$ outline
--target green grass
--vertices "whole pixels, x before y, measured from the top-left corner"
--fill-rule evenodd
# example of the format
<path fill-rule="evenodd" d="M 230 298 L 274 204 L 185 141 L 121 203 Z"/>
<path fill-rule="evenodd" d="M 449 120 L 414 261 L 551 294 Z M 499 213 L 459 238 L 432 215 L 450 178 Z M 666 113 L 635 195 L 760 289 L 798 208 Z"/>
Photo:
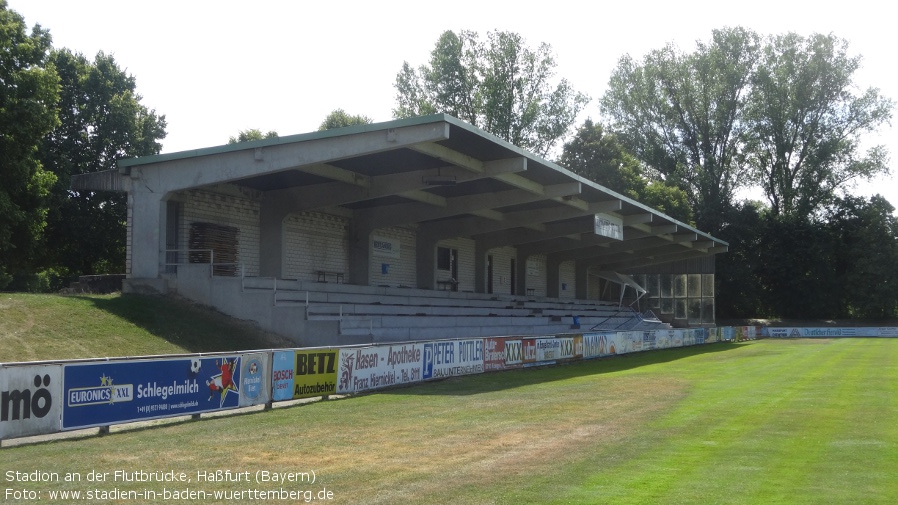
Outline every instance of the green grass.
<path fill-rule="evenodd" d="M 6 362 L 204 352 L 241 350 L 289 346 L 293 345 L 283 339 L 267 334 L 248 324 L 235 321 L 211 310 L 164 297 L 135 295 L 71 296 L 0 293 L 0 362 Z"/>
<path fill-rule="evenodd" d="M 554 503 L 565 504 L 724 503 L 893 504 L 898 498 L 898 339 L 846 339 L 838 340 L 769 340 L 658 351 L 551 368 L 479 375 L 289 408 L 119 431 L 106 435 L 0 448 L 0 477 L 8 470 L 71 472 L 130 470 L 177 470 L 192 475 L 205 470 L 316 472 L 315 485 L 287 484 L 287 489 L 331 489 L 338 503 Z M 163 485 L 124 483 L 28 484 L 47 501 L 50 489 L 161 489 Z M 277 489 L 278 485 L 193 482 L 192 489 Z"/>

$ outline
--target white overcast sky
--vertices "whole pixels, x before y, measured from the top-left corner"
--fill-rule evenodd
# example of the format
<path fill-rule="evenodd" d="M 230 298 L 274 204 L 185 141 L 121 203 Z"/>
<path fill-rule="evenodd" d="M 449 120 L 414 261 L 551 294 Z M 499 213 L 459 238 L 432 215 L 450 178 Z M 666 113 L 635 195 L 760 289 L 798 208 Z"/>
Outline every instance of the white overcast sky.
<path fill-rule="evenodd" d="M 329 112 L 338 107 L 352 114 L 364 114 L 379 122 L 390 120 L 395 97 L 393 82 L 404 60 L 415 66 L 425 63 L 440 33 L 446 30 L 508 30 L 520 33 L 531 47 L 548 42 L 556 52 L 557 72 L 593 98 L 583 115 L 600 119 L 598 100 L 619 57 L 627 53 L 636 58 L 669 42 L 691 51 L 696 40 L 708 40 L 713 28 L 742 25 L 763 34 L 828 32 L 849 40 L 851 53 L 863 55 L 863 66 L 856 76 L 860 88 L 877 87 L 886 96 L 898 101 L 898 74 L 895 63 L 898 38 L 894 14 L 885 2 L 770 1 L 732 2 L 687 0 L 610 2 L 453 0 L 449 1 L 321 1 L 77 0 L 8 0 L 9 8 L 21 14 L 29 27 L 37 23 L 51 32 L 55 47 L 66 47 L 92 58 L 99 50 L 113 54 L 120 66 L 135 76 L 143 104 L 166 116 L 168 136 L 163 140 L 163 152 L 169 153 L 225 144 L 229 137 L 245 129 L 276 130 L 281 136 L 314 131 Z M 869 184 L 860 184 L 855 194 L 882 194 L 898 207 L 898 185 L 888 176 Z M 898 174 L 898 127 L 885 127 L 869 143 L 887 145 Z"/>

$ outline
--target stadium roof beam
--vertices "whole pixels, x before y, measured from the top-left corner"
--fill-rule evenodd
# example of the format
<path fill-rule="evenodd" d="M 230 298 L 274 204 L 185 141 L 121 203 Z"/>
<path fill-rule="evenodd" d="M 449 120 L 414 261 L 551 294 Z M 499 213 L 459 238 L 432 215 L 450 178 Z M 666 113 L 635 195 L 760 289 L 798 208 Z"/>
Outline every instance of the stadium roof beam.
<path fill-rule="evenodd" d="M 460 215 L 493 210 L 500 207 L 541 201 L 547 197 L 568 195 L 579 193 L 580 183 L 564 183 L 543 188 L 542 194 L 534 194 L 518 189 L 512 189 L 497 193 L 483 193 L 450 198 L 446 207 L 438 208 L 428 205 L 416 203 L 389 205 L 363 209 L 355 214 L 361 227 L 369 229 L 383 228 L 425 221 L 437 220 Z M 496 220 L 504 220 L 504 214 L 489 212 L 486 217 Z"/>
<path fill-rule="evenodd" d="M 476 173 L 454 166 L 447 166 L 435 169 L 418 169 L 411 171 L 370 177 L 370 183 L 367 187 L 336 182 L 293 187 L 265 192 L 265 199 L 274 202 L 278 202 L 292 212 L 317 209 L 360 202 L 398 194 L 403 196 L 407 193 L 417 191 L 425 192 L 431 187 L 424 179 L 427 174 L 439 171 L 442 175 L 455 178 L 458 184 L 479 180 L 498 175 L 525 171 L 527 166 L 527 158 L 515 157 L 486 162 L 483 171 Z"/>
<path fill-rule="evenodd" d="M 505 213 L 503 219 L 499 221 L 487 221 L 471 216 L 463 216 L 441 222 L 427 231 L 428 236 L 437 240 L 461 237 L 470 237 L 517 228 L 530 228 L 545 231 L 547 223 L 590 215 L 601 212 L 608 212 L 614 209 L 619 209 L 622 204 L 620 200 L 610 200 L 590 203 L 587 210 L 583 211 L 575 208 L 558 206 L 546 209 L 544 208 L 511 212 Z"/>

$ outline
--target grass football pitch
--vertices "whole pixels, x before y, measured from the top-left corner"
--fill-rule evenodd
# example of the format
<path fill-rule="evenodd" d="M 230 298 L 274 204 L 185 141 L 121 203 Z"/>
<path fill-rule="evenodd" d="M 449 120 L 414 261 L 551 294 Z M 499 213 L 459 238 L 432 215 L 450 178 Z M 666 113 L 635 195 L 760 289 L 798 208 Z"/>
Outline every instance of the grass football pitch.
<path fill-rule="evenodd" d="M 898 339 L 803 339 L 725 343 L 642 353 L 563 366 L 464 377 L 346 398 L 242 414 L 115 430 L 110 434 L 0 448 L 0 473 L 4 482 L 0 503 L 34 502 L 8 490 L 36 492 L 43 503 L 70 503 L 90 497 L 99 503 L 300 503 L 311 501 L 330 503 L 599 504 L 693 503 L 772 504 L 894 504 L 898 496 Z M 79 498 L 58 494 L 68 491 L 82 493 Z M 171 482 L 183 473 L 190 482 Z M 20 481 L 23 474 L 39 481 Z"/>

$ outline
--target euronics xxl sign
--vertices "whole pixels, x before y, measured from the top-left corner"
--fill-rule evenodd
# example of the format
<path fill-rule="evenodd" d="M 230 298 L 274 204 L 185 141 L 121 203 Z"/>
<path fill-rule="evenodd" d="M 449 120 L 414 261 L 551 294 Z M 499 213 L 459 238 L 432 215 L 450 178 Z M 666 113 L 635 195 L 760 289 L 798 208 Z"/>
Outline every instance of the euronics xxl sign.
<path fill-rule="evenodd" d="M 240 406 L 241 380 L 241 355 L 208 358 L 186 358 L 65 364 L 63 374 L 62 429 L 73 429 L 114 424 L 139 420 L 236 408 Z"/>

